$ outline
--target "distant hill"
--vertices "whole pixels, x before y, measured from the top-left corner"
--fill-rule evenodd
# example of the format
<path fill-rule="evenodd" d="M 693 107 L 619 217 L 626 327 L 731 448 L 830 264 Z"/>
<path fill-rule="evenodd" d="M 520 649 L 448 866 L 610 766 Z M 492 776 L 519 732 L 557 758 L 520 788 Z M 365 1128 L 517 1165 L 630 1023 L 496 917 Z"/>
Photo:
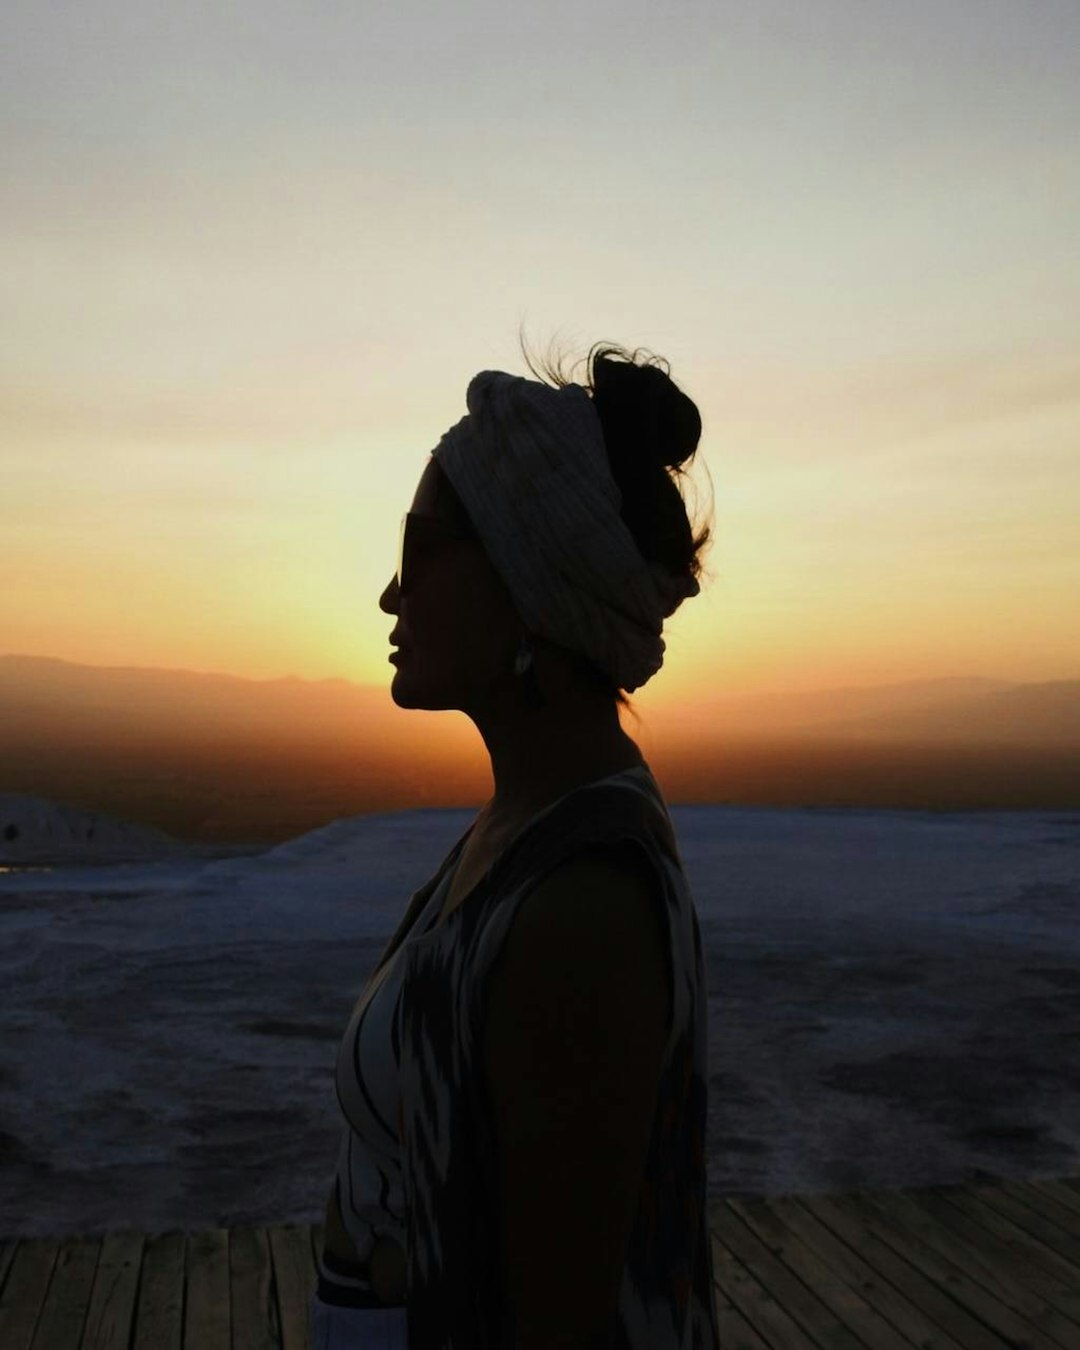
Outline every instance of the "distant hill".
<path fill-rule="evenodd" d="M 404 725 L 388 730 L 387 717 L 401 717 L 385 687 L 364 686 L 342 679 L 315 681 L 294 678 L 254 680 L 228 675 L 136 667 L 93 667 L 51 658 L 0 655 L 0 723 L 8 736 L 48 743 L 106 741 L 110 746 L 151 741 L 213 744 L 250 742 L 293 747 L 348 743 L 367 752 L 390 745 L 400 748 Z M 874 686 L 803 692 L 716 696 L 684 711 L 663 709 L 648 714 L 657 728 L 691 723 L 699 736 L 703 729 L 749 738 L 792 732 L 920 741 L 939 738 L 974 744 L 1080 745 L 1080 680 L 1020 684 L 979 677 L 947 677 Z"/>
<path fill-rule="evenodd" d="M 710 733 L 740 740 L 787 738 L 897 743 L 983 746 L 1080 747 L 1080 680 L 1017 684 L 982 677 L 948 677 L 875 686 L 788 693 L 759 693 L 736 696 L 715 696 L 683 711 L 656 713 L 655 721 L 675 731 L 691 728 L 699 737 L 706 727 Z"/>
<path fill-rule="evenodd" d="M 816 731 L 874 719 L 886 724 L 936 708 L 950 708 L 963 703 L 976 704 L 989 694 L 1030 687 L 982 677 L 944 677 L 871 686 L 849 687 L 794 692 L 766 692 L 738 695 L 717 695 L 688 710 L 687 717 L 699 725 L 706 721 L 730 734 L 751 736 L 793 731 Z"/>
<path fill-rule="evenodd" d="M 990 678 L 927 679 L 865 688 L 837 688 L 802 694 L 756 694 L 741 698 L 715 699 L 707 705 L 712 723 L 731 733 L 746 727 L 751 734 L 785 732 L 834 736 L 872 741 L 943 742 L 970 745 L 1030 745 L 1034 747 L 1080 746 L 1080 680 L 1056 680 L 1046 683 L 1012 684 Z"/>
<path fill-rule="evenodd" d="M 152 827 L 135 825 L 107 817 L 98 812 L 88 812 L 31 796 L 0 793 L 0 863 L 28 863 L 47 859 L 54 862 L 118 861 L 136 858 L 186 856 L 190 854 L 189 846 Z"/>
<path fill-rule="evenodd" d="M 479 805 L 491 792 L 489 759 L 475 729 L 461 713 L 404 711 L 392 703 L 388 686 L 368 687 L 341 680 L 251 680 L 227 675 L 145 668 L 92 667 L 50 658 L 0 655 L 0 791 L 37 796 L 159 827 L 184 840 L 260 843 L 288 838 L 340 816 L 430 806 Z M 1013 683 L 975 676 L 789 694 L 717 695 L 689 706 L 642 710 L 642 726 L 626 720 L 670 801 L 937 807 L 1080 806 L 1080 681 Z"/>
<path fill-rule="evenodd" d="M 865 709 L 821 722 L 820 729 L 850 737 L 913 742 L 1080 747 L 1080 680 L 1018 685 L 1006 688 L 945 692 L 939 698 L 905 706 Z"/>
<path fill-rule="evenodd" d="M 137 667 L 94 667 L 52 658 L 0 655 L 0 790 L 42 797 L 160 827 L 179 837 L 210 842 L 270 842 L 294 836 L 338 816 L 482 800 L 487 757 L 474 729 L 460 715 L 407 713 L 395 707 L 386 688 L 365 687 L 342 680 L 251 680 L 229 675 Z"/>
<path fill-rule="evenodd" d="M 379 715 L 389 704 L 387 692 L 340 680 L 310 681 L 293 678 L 259 681 L 221 674 L 139 667 L 95 667 L 50 658 L 0 655 L 0 724 L 21 741 L 30 737 L 48 744 L 70 742 L 144 745 L 148 739 L 167 743 L 273 741 L 284 746 L 357 736 L 364 745 L 379 739 Z"/>

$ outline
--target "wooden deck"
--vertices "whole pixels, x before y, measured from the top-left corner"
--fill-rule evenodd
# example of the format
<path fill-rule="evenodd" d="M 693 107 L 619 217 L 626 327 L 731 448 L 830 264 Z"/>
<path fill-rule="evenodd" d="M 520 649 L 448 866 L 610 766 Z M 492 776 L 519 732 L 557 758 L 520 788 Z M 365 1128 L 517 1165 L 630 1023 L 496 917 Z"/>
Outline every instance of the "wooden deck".
<path fill-rule="evenodd" d="M 712 1203 L 710 1215 L 722 1350 L 1076 1350 L 1080 1347 L 1080 1180 L 1079 1176 L 1057 1180 L 776 1199 L 730 1199 Z M 313 1251 L 322 1227 L 282 1226 L 150 1235 L 125 1231 L 100 1236 L 0 1240 L 0 1350 L 308 1350 L 308 1304 L 314 1285 Z"/>

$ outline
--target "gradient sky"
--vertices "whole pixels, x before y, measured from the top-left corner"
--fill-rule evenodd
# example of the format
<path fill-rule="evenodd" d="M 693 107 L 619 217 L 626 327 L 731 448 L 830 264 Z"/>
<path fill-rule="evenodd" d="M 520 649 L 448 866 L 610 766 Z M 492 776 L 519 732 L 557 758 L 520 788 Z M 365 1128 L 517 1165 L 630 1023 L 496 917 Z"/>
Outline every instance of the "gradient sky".
<path fill-rule="evenodd" d="M 0 649 L 90 662 L 390 682 L 386 640 L 394 622 L 376 607 L 394 564 L 398 527 L 429 451 L 463 411 L 467 379 L 486 366 L 526 373 L 516 345 L 519 324 L 538 353 L 555 337 L 577 356 L 598 338 L 659 351 L 702 410 L 716 530 L 705 590 L 667 625 L 668 665 L 634 701 L 685 699 L 700 690 L 798 689 L 952 674 L 1052 680 L 1080 673 L 1080 249 L 1080 9 L 1074 1 L 796 0 L 546 3 L 198 3 L 10 1 L 4 8 L 0 265 L 3 286 Z M 709 478 L 697 469 L 700 508 L 710 506 Z"/>

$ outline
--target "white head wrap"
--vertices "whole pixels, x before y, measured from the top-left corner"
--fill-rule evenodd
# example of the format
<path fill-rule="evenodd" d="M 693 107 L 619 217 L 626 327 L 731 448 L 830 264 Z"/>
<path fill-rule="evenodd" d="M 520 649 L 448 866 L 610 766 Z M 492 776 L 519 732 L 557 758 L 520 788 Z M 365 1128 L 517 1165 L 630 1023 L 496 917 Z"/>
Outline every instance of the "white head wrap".
<path fill-rule="evenodd" d="M 620 515 L 621 493 L 611 473 L 599 416 L 587 391 L 577 383 L 558 388 L 498 371 L 484 371 L 472 378 L 467 390 L 468 415 L 448 430 L 433 453 L 468 514 L 528 631 L 589 658 L 622 689 L 632 692 L 659 670 L 663 662 L 662 624 L 684 598 L 699 594 L 698 581 L 645 561 Z"/>

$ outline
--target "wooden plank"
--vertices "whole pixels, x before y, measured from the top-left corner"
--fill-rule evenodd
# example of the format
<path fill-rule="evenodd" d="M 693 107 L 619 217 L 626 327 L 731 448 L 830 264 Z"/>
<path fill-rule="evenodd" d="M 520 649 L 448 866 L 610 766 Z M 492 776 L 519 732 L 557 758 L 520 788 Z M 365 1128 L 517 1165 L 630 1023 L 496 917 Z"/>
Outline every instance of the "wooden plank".
<path fill-rule="evenodd" d="M 712 1293 L 720 1340 L 723 1350 L 769 1350 L 768 1346 L 732 1303 L 722 1288 L 714 1283 Z M 715 1229 L 712 1220 L 713 1212 L 723 1201 L 713 1199 L 708 1201 L 709 1234 Z"/>
<path fill-rule="evenodd" d="M 273 1288 L 273 1272 L 268 1238 L 264 1228 L 239 1227 L 230 1231 L 228 1249 L 231 1295 L 232 1350 L 276 1350 L 280 1343 L 277 1303 Z"/>
<path fill-rule="evenodd" d="M 736 1200 L 717 1211 L 715 1232 L 721 1241 L 774 1297 L 800 1326 L 807 1343 L 832 1350 L 864 1350 L 859 1340 L 827 1304 L 786 1266 L 748 1225 L 735 1209 Z"/>
<path fill-rule="evenodd" d="M 733 1304 L 719 1285 L 714 1283 L 712 1293 L 722 1350 L 768 1350 L 768 1346 Z M 712 1200 L 709 1204 L 710 1219 L 709 1228 L 711 1236 L 714 1228 L 711 1218 L 712 1212 L 722 1201 Z"/>
<path fill-rule="evenodd" d="M 1044 1258 L 1041 1252 L 1033 1256 L 1034 1248 L 1012 1226 L 999 1223 L 996 1213 L 980 1205 L 958 1187 L 938 1187 L 930 1194 L 920 1197 L 920 1201 L 945 1225 L 967 1234 L 971 1242 L 981 1250 L 990 1249 L 1001 1254 L 1001 1259 L 1008 1262 L 1017 1279 L 1074 1320 L 1080 1320 L 1080 1291 L 1075 1270 L 1069 1263 L 1053 1256 Z"/>
<path fill-rule="evenodd" d="M 765 1342 L 736 1309 L 729 1305 L 722 1309 L 718 1307 L 717 1312 L 719 1339 L 722 1350 L 771 1350 L 770 1346 Z"/>
<path fill-rule="evenodd" d="M 1009 1243 L 1002 1241 L 991 1228 L 973 1221 L 943 1200 L 936 1204 L 936 1191 L 909 1191 L 903 1202 L 923 1213 L 936 1230 L 938 1241 L 945 1241 L 945 1234 L 961 1233 L 968 1250 L 977 1249 L 977 1257 L 988 1266 L 996 1288 L 1018 1298 L 1017 1306 L 1024 1304 L 1030 1316 L 1031 1309 L 1045 1307 L 1046 1299 L 1061 1295 L 1066 1301 L 1073 1299 L 1073 1311 L 1080 1316 L 1080 1269 L 1061 1279 L 1047 1268 L 1041 1248 L 1020 1235 Z M 1054 1200 L 1033 1191 L 1033 1205 L 1049 1209 Z M 954 1215 L 957 1222 L 944 1222 Z M 1061 1272 L 1068 1272 L 1068 1264 L 1064 1264 Z M 1075 1222 L 1080 1228 L 1080 1213 Z"/>
<path fill-rule="evenodd" d="M 728 1342 L 741 1340 L 749 1343 L 752 1338 L 761 1341 L 760 1337 L 718 1284 L 713 1284 L 713 1306 L 717 1315 L 717 1326 L 727 1335 L 721 1335 L 721 1344 L 727 1346 Z M 713 1211 L 725 1201 L 719 1200 L 708 1200 L 706 1221 L 709 1226 L 706 1241 L 713 1242 Z"/>
<path fill-rule="evenodd" d="M 80 1350 L 128 1350 L 132 1337 L 136 1297 L 145 1239 L 141 1232 L 123 1231 L 105 1234 L 92 1289 L 84 1334 Z"/>
<path fill-rule="evenodd" d="M 1022 1291 L 1015 1281 L 1005 1287 L 1001 1278 L 978 1257 L 977 1250 L 951 1237 L 941 1238 L 934 1223 L 922 1224 L 916 1219 L 906 1224 L 901 1216 L 903 1196 L 889 1192 L 872 1195 L 860 1194 L 857 1198 L 858 1209 L 876 1223 L 878 1232 L 903 1256 L 946 1290 L 956 1300 L 1008 1344 L 1022 1345 L 1032 1350 L 1060 1350 L 1059 1343 L 1035 1325 L 1028 1311 L 1037 1316 L 1042 1310 L 1036 1306 L 1019 1312 L 1014 1304 L 1022 1299 Z"/>
<path fill-rule="evenodd" d="M 186 1248 L 185 1275 L 184 1350 L 230 1350 L 231 1322 L 229 1267 L 229 1232 L 223 1229 L 210 1229 L 188 1234 Z"/>
<path fill-rule="evenodd" d="M 715 1231 L 710 1231 L 715 1281 L 730 1303 L 759 1338 L 764 1340 L 771 1350 L 810 1350 L 810 1343 L 798 1325 L 724 1244 Z"/>
<path fill-rule="evenodd" d="M 1034 1243 L 1065 1258 L 1080 1270 L 1080 1238 L 1069 1220 L 1063 1225 L 1048 1218 L 1017 1198 L 1002 1186 L 979 1185 L 970 1189 L 971 1197 L 993 1207 L 1004 1219 L 1012 1223 Z"/>
<path fill-rule="evenodd" d="M 102 1242 L 101 1236 L 75 1236 L 62 1239 L 35 1333 L 33 1346 L 49 1350 L 79 1350 Z"/>
<path fill-rule="evenodd" d="M 1080 1192 L 1074 1191 L 1059 1180 L 1042 1178 L 1044 1179 L 1031 1179 L 1016 1184 L 1026 1190 L 1032 1191 L 1038 1195 L 1051 1198 L 1059 1205 L 1068 1209 L 1075 1215 L 1080 1217 Z"/>
<path fill-rule="evenodd" d="M 838 1237 L 860 1253 L 862 1257 L 965 1350 L 1013 1350 L 1009 1344 L 953 1299 L 937 1279 L 929 1278 L 903 1253 L 898 1252 L 882 1231 L 876 1217 L 852 1205 L 850 1196 L 818 1195 L 800 1198 L 800 1202 Z"/>
<path fill-rule="evenodd" d="M 1080 1176 L 987 1184 L 780 1198 L 737 1196 L 708 1202 L 717 1318 L 723 1350 L 1006 1350 L 1059 1350 L 1080 1344 Z M 324 1225 L 285 1224 L 261 1228 L 149 1235 L 128 1231 L 66 1239 L 0 1239 L 0 1348 L 10 1350 L 310 1350 L 310 1310 Z"/>
<path fill-rule="evenodd" d="M 61 1244 L 57 1238 L 25 1238 L 18 1241 L 0 1301 L 0 1345 L 5 1350 L 29 1350 Z"/>
<path fill-rule="evenodd" d="M 926 1237 L 933 1237 L 935 1230 L 914 1231 L 900 1220 L 899 1209 L 903 1202 L 899 1192 L 878 1192 L 873 1195 L 845 1196 L 840 1201 L 849 1211 L 862 1213 L 893 1250 L 935 1283 L 982 1324 L 975 1346 L 990 1345 L 990 1337 L 995 1334 L 1007 1345 L 1022 1345 L 1035 1350 L 1061 1350 L 1050 1338 L 1034 1330 L 1026 1316 L 1019 1315 L 1003 1296 L 1002 1288 L 985 1262 L 972 1253 L 972 1247 L 943 1238 L 936 1248 L 927 1245 Z"/>
<path fill-rule="evenodd" d="M 786 1225 L 846 1279 L 855 1284 L 870 1304 L 914 1345 L 926 1350 L 961 1350 L 959 1344 L 879 1272 L 865 1261 L 859 1251 L 851 1248 L 805 1206 L 805 1201 L 814 1197 L 792 1198 L 769 1197 L 767 1204 L 784 1221 Z"/>
<path fill-rule="evenodd" d="M 312 1257 L 316 1270 L 319 1256 L 324 1247 L 325 1229 L 325 1223 L 312 1224 L 310 1230 L 310 1236 Z"/>
<path fill-rule="evenodd" d="M 180 1350 L 183 1324 L 184 1273 L 186 1238 L 184 1233 L 172 1230 L 164 1233 L 148 1235 L 144 1247 L 135 1318 L 135 1334 L 132 1350 Z"/>
<path fill-rule="evenodd" d="M 860 1345 L 872 1346 L 877 1350 L 912 1350 L 910 1341 L 894 1329 L 859 1291 L 859 1277 L 846 1265 L 839 1270 L 827 1263 L 811 1244 L 790 1229 L 780 1216 L 762 1199 L 737 1199 L 729 1203 L 772 1254 L 783 1262 L 850 1330 Z M 825 1344 L 832 1344 L 827 1337 L 822 1338 L 815 1328 L 815 1336 Z"/>
<path fill-rule="evenodd" d="M 12 1264 L 18 1243 L 18 1238 L 10 1238 L 0 1243 L 0 1291 L 2 1291 L 6 1283 L 8 1273 Z"/>
<path fill-rule="evenodd" d="M 282 1350 L 310 1350 L 310 1333 L 311 1301 L 316 1285 L 316 1269 L 313 1260 L 309 1225 L 294 1225 L 272 1226 L 268 1231 L 277 1297 Z"/>

